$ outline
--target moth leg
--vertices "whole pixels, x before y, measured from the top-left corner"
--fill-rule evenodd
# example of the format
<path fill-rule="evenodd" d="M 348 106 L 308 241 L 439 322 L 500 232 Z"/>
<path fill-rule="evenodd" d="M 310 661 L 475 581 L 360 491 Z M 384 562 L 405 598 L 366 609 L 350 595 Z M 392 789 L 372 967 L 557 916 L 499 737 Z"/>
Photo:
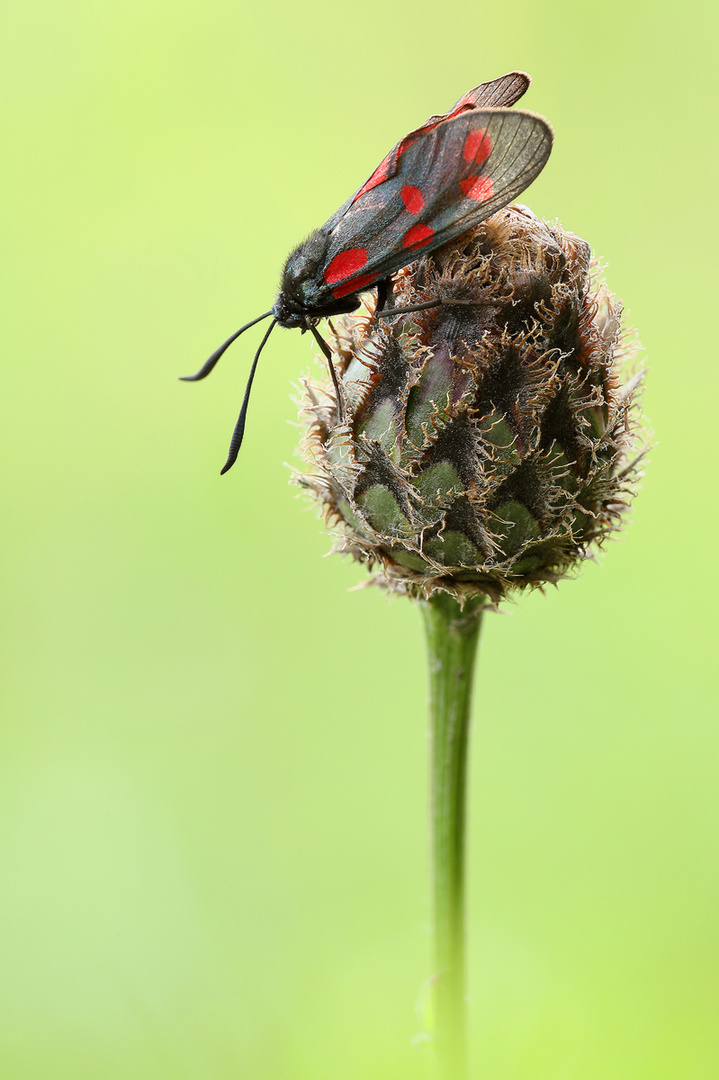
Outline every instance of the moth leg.
<path fill-rule="evenodd" d="M 389 279 L 383 279 L 378 281 L 376 286 L 377 290 L 377 301 L 375 311 L 376 314 L 393 306 L 394 300 L 393 290 L 390 287 Z"/>
<path fill-rule="evenodd" d="M 338 421 L 340 424 L 344 423 L 344 414 L 343 399 L 334 365 L 332 361 L 332 354 L 330 349 L 315 327 L 311 325 L 310 329 L 316 341 L 324 355 L 327 361 L 330 373 L 335 390 L 338 408 Z"/>
<path fill-rule="evenodd" d="M 380 312 L 376 313 L 378 318 L 387 318 L 402 314 L 410 313 L 431 308 L 450 304 L 455 302 L 438 299 L 401 308 L 396 308 L 390 307 Z"/>

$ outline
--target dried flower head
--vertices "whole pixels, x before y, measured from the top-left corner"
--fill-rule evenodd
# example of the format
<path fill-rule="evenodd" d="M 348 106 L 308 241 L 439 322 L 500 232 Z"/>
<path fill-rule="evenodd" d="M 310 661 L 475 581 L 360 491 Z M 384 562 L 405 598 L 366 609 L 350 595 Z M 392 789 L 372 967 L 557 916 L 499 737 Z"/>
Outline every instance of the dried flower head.
<path fill-rule="evenodd" d="M 320 500 L 328 519 L 341 527 L 341 550 L 379 570 L 378 577 L 388 588 L 426 597 L 441 589 L 461 598 L 482 593 L 496 601 L 513 589 L 555 581 L 575 566 L 618 525 L 631 500 L 643 443 L 636 396 L 643 377 L 629 370 L 637 348 L 620 326 L 621 308 L 603 286 L 584 240 L 540 219 L 520 204 L 503 209 L 461 238 L 392 275 L 389 301 L 399 308 L 440 299 L 443 305 L 379 320 L 370 301 L 367 315 L 342 317 L 330 340 L 338 373 L 341 403 L 328 377 L 323 386 L 306 382 L 304 454 L 313 472 L 297 479 Z"/>

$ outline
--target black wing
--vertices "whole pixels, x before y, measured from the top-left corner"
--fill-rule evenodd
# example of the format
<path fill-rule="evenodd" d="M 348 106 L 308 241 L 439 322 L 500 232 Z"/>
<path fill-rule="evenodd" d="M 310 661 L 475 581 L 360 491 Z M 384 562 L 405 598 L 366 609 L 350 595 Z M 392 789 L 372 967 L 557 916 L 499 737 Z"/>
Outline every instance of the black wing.
<path fill-rule="evenodd" d="M 395 174 L 364 190 L 343 208 L 344 213 L 332 223 L 321 277 L 312 283 L 309 306 L 320 308 L 334 300 L 368 287 L 413 260 L 420 251 L 432 250 L 455 238 L 513 200 L 535 179 L 549 157 L 554 137 L 545 118 L 527 112 L 504 109 L 480 110 L 474 108 L 460 112 L 436 125 L 419 131 L 398 157 Z"/>
<path fill-rule="evenodd" d="M 498 78 L 481 84 L 471 90 L 457 101 L 446 116 L 451 116 L 466 108 L 471 107 L 483 109 L 492 108 L 508 108 L 517 102 L 524 94 L 531 84 L 531 78 L 527 73 L 519 71 L 513 71 Z"/>

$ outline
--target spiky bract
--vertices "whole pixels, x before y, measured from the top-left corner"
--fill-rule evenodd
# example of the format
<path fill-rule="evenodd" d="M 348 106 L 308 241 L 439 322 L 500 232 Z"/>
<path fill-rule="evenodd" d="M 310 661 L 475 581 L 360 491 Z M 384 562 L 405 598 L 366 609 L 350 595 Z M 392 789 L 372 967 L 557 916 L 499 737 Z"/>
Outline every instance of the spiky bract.
<path fill-rule="evenodd" d="M 642 443 L 636 396 L 642 378 L 627 369 L 636 347 L 621 327 L 621 308 L 602 284 L 583 239 L 538 219 L 525 206 L 513 205 L 498 212 L 461 239 L 397 272 L 391 280 L 393 306 L 402 307 L 441 298 L 443 305 L 381 321 L 373 314 L 343 317 L 330 340 L 340 381 L 341 407 L 328 379 L 322 387 L 307 382 L 305 453 L 314 471 L 298 479 L 319 498 L 330 518 L 341 526 L 342 550 L 380 570 L 380 578 L 389 588 L 427 597 L 440 588 L 460 597 L 484 594 L 496 601 L 512 589 L 558 580 L 616 527 L 630 500 Z"/>

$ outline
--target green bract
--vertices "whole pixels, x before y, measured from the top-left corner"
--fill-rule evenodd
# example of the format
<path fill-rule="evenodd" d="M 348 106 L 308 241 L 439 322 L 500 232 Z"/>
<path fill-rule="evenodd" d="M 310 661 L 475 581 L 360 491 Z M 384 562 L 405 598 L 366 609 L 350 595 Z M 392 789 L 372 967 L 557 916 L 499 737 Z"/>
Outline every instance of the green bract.
<path fill-rule="evenodd" d="M 343 317 L 330 340 L 343 396 L 340 409 L 329 377 L 321 387 L 307 383 L 305 454 L 314 471 L 299 482 L 315 494 L 344 534 L 340 549 L 378 568 L 386 586 L 426 597 L 440 588 L 458 596 L 482 593 L 499 600 L 510 589 L 559 579 L 616 527 L 631 498 L 642 443 L 635 396 L 642 378 L 627 371 L 636 349 L 620 328 L 621 309 L 597 278 L 587 243 L 516 204 L 497 213 L 458 241 L 421 259 L 392 276 L 393 306 L 402 307 L 442 298 L 443 305 L 379 321 L 373 314 Z"/>

